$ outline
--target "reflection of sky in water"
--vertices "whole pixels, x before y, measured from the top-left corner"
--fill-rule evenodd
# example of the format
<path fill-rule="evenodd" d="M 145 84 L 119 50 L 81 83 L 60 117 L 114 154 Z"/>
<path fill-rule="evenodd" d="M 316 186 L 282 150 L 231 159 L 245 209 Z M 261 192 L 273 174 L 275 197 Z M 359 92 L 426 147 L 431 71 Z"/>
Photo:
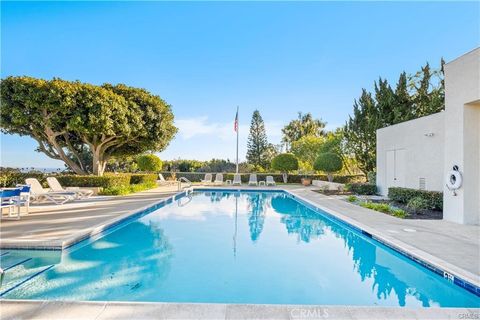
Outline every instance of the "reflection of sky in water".
<path fill-rule="evenodd" d="M 349 230 L 321 216 L 281 193 L 257 193 L 211 192 L 196 193 L 190 198 L 183 198 L 119 229 L 94 242 L 62 255 L 61 263 L 8 295 L 9 298 L 188 302 L 377 305 L 423 307 L 434 306 L 480 307 L 480 299 L 388 249 L 375 245 L 372 240 Z"/>

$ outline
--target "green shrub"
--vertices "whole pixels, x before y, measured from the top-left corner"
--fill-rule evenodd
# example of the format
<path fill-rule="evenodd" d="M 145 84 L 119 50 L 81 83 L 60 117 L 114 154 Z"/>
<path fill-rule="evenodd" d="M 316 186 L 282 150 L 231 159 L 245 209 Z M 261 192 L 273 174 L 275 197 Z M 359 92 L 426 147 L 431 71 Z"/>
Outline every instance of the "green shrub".
<path fill-rule="evenodd" d="M 404 218 L 408 215 L 407 214 L 404 210 L 396 208 L 391 207 L 389 204 L 383 203 L 363 202 L 359 204 L 361 205 L 359 206 L 373 210 L 392 215 L 393 216 L 400 218 Z"/>
<path fill-rule="evenodd" d="M 152 172 L 156 172 L 161 171 L 163 164 L 163 163 L 159 157 L 153 154 L 145 154 L 147 155 L 142 155 L 138 156 L 136 160 L 138 167 L 140 171 Z"/>
<path fill-rule="evenodd" d="M 337 154 L 333 153 L 322 153 L 320 154 L 319 154 L 314 163 L 313 167 L 314 169 L 319 171 L 323 171 L 329 174 L 340 171 L 341 170 L 343 166 L 343 162 L 341 158 Z"/>
<path fill-rule="evenodd" d="M 83 175 L 62 175 L 56 176 L 61 185 L 65 187 L 99 187 L 106 188 L 122 186 L 128 186 L 130 183 L 131 175 L 127 174 L 114 174 L 108 173 L 103 176 Z"/>
<path fill-rule="evenodd" d="M 347 197 L 347 201 L 352 203 L 357 201 L 358 199 L 356 196 L 352 195 L 351 195 Z"/>
<path fill-rule="evenodd" d="M 47 176 L 43 173 L 38 171 L 22 172 L 18 169 L 14 168 L 0 168 L 0 187 L 14 187 L 18 184 L 25 184 L 25 178 L 35 178 L 45 187 L 47 186 L 46 179 Z"/>
<path fill-rule="evenodd" d="M 154 188 L 157 186 L 156 183 L 146 182 L 146 183 L 127 185 L 120 186 L 116 186 L 105 188 L 99 193 L 102 195 L 127 195 L 131 193 L 139 192 Z"/>
<path fill-rule="evenodd" d="M 407 209 L 408 208 L 415 212 L 419 212 L 423 210 L 430 209 L 430 205 L 428 201 L 426 199 L 417 196 L 417 197 L 412 198 L 408 201 L 407 205 Z"/>
<path fill-rule="evenodd" d="M 356 194 L 365 195 L 373 195 L 377 193 L 377 189 L 376 185 L 373 185 L 365 183 L 350 183 L 346 184 L 346 190 L 350 191 Z"/>
<path fill-rule="evenodd" d="M 139 184 L 147 183 L 156 184 L 157 178 L 158 180 L 158 175 L 156 174 L 131 174 L 130 184 L 134 185 Z"/>
<path fill-rule="evenodd" d="M 294 170 L 298 170 L 298 159 L 293 154 L 289 153 L 282 153 L 284 154 L 280 154 L 273 158 L 271 165 L 271 166 L 274 170 L 278 170 L 278 171 L 287 173 Z"/>
<path fill-rule="evenodd" d="M 367 181 L 369 184 L 376 185 L 376 172 L 374 171 L 372 171 L 367 173 Z"/>
<path fill-rule="evenodd" d="M 423 199 L 426 208 L 434 210 L 443 210 L 443 192 L 420 190 L 413 189 L 407 188 L 403 188 L 393 187 L 389 188 L 388 195 L 389 198 L 394 201 L 405 204 L 408 204 L 411 199 L 418 197 Z"/>
<path fill-rule="evenodd" d="M 98 193 L 101 195 L 126 195 L 130 193 L 130 186 L 128 185 L 123 185 L 121 186 L 115 186 L 104 188 Z"/>

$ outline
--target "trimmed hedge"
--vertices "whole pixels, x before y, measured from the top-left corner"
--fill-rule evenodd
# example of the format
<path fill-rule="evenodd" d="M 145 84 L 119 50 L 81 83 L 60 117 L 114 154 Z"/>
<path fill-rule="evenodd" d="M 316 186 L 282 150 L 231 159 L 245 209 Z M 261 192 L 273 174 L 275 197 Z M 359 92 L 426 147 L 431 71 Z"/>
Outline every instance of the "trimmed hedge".
<path fill-rule="evenodd" d="M 301 183 L 301 178 L 309 178 L 313 180 L 317 180 L 328 181 L 327 175 L 318 175 L 316 174 L 312 175 L 288 174 L 288 183 Z M 333 182 L 343 183 L 358 182 L 364 181 L 364 176 L 360 175 L 341 175 L 335 176 L 334 174 Z M 204 177 L 206 173 L 194 172 L 176 172 L 176 178 L 184 177 L 193 182 L 200 182 Z M 283 183 L 283 179 L 282 174 L 278 173 L 257 173 L 257 177 L 258 181 L 265 180 L 267 176 L 272 176 L 275 182 L 279 183 Z M 249 173 L 241 173 L 241 177 L 242 183 L 247 183 L 249 179 Z M 224 180 L 233 180 L 234 173 L 223 173 Z M 161 172 L 165 179 L 169 179 L 171 176 L 171 172 Z"/>
<path fill-rule="evenodd" d="M 105 195 L 126 195 L 132 193 L 143 191 L 157 187 L 156 183 L 147 182 L 145 183 L 136 184 L 117 186 L 105 188 L 98 194 Z"/>
<path fill-rule="evenodd" d="M 63 187 L 99 187 L 106 188 L 124 186 L 129 186 L 131 179 L 131 175 L 127 174 L 105 174 L 104 176 L 82 175 L 62 175 L 56 176 L 58 180 Z"/>
<path fill-rule="evenodd" d="M 158 179 L 158 175 L 156 174 L 131 174 L 130 184 L 134 185 L 139 184 L 146 184 L 144 183 L 151 184 L 156 184 L 156 182 Z"/>
<path fill-rule="evenodd" d="M 363 195 L 374 195 L 377 193 L 377 189 L 376 185 L 364 183 L 349 183 L 346 185 L 346 189 L 356 194 Z"/>
<path fill-rule="evenodd" d="M 25 178 L 35 178 L 45 187 L 47 186 L 46 179 L 47 176 L 43 173 L 39 172 L 32 172 L 26 173 L 19 170 L 6 168 L 2 168 L 0 171 L 0 187 L 4 187 L 9 188 L 14 187 L 18 184 L 25 184 Z"/>
<path fill-rule="evenodd" d="M 388 197 L 392 200 L 400 203 L 407 204 L 412 199 L 417 197 L 423 199 L 427 203 L 429 208 L 433 210 L 443 211 L 443 192 L 421 190 L 406 188 L 393 187 L 388 189 Z"/>

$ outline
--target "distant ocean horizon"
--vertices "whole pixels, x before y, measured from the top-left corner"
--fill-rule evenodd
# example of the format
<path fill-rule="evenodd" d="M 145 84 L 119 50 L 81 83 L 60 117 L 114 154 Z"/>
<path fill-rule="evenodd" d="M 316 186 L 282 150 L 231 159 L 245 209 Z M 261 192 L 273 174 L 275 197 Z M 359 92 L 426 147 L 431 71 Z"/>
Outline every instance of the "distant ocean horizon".
<path fill-rule="evenodd" d="M 22 172 L 38 171 L 46 173 L 61 172 L 68 169 L 64 168 L 66 167 L 61 168 L 57 167 L 8 167 L 11 168 L 18 169 Z"/>

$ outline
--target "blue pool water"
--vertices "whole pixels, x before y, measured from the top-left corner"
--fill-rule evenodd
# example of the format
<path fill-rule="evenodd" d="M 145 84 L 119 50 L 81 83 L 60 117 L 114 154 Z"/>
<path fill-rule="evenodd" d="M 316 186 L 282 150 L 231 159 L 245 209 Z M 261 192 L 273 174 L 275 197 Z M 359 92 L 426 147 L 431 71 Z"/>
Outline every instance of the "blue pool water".
<path fill-rule="evenodd" d="M 12 269 L 6 284 L 17 282 L 27 275 L 39 274 L 7 293 L 3 298 L 20 299 L 100 300 L 226 303 L 346 305 L 429 307 L 480 307 L 480 298 L 461 288 L 398 253 L 304 205 L 282 192 L 223 192 L 196 192 L 190 197 L 184 197 L 153 212 L 116 228 L 98 239 L 79 244 L 60 255 L 53 252 L 32 253 L 32 259 Z"/>

